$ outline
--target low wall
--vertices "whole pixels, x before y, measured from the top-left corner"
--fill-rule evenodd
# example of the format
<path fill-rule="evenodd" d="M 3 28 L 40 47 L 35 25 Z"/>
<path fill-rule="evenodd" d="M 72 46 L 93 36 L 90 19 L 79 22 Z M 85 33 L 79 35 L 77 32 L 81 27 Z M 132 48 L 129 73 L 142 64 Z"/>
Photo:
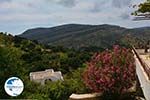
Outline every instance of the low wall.
<path fill-rule="evenodd" d="M 141 87 L 143 92 L 146 99 L 146 100 L 150 100 L 150 81 L 148 77 L 141 64 L 136 56 L 135 57 L 136 67 L 136 71 L 140 84 Z"/>
<path fill-rule="evenodd" d="M 72 94 L 69 98 L 69 100 L 99 100 L 101 95 L 103 94 L 100 93 L 95 93 L 91 94 Z"/>

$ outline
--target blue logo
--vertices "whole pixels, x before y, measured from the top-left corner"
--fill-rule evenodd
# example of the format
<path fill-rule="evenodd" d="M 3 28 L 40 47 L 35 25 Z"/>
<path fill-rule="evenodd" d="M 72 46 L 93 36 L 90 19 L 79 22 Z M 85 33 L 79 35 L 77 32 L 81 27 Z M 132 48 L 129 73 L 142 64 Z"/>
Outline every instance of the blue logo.
<path fill-rule="evenodd" d="M 7 94 L 11 96 L 16 96 L 20 95 L 23 91 L 24 87 L 22 80 L 17 77 L 12 77 L 8 79 L 7 80 L 5 83 L 4 88 Z"/>

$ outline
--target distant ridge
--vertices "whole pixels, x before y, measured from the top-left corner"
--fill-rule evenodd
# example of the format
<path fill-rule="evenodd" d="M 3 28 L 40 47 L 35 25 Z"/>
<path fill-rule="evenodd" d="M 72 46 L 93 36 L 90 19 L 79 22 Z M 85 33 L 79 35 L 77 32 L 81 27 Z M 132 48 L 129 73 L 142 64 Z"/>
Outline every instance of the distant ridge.
<path fill-rule="evenodd" d="M 107 47 L 117 43 L 122 43 L 122 39 L 123 41 L 125 37 L 130 34 L 130 37 L 133 37 L 142 39 L 146 38 L 146 39 L 150 38 L 150 27 L 146 27 L 129 29 L 122 27 L 114 25 L 102 24 L 104 25 L 91 25 L 73 24 L 64 24 L 66 25 L 62 25 L 49 28 L 37 28 L 29 29 L 24 32 L 20 35 L 18 36 L 23 37 L 32 40 L 36 40 L 40 42 L 40 43 L 52 45 L 60 45 L 66 47 L 71 47 L 76 48 L 93 46 L 105 48 L 107 48 Z"/>

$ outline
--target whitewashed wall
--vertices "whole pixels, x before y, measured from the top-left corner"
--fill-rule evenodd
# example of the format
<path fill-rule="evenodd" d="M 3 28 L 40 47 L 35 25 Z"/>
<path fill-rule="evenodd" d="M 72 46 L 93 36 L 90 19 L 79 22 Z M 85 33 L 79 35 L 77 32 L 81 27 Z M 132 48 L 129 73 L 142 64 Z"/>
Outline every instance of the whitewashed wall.
<path fill-rule="evenodd" d="M 150 80 L 149 80 L 147 75 L 144 70 L 141 64 L 135 55 L 136 70 L 137 75 L 142 89 L 145 97 L 147 99 L 145 100 L 150 100 Z"/>

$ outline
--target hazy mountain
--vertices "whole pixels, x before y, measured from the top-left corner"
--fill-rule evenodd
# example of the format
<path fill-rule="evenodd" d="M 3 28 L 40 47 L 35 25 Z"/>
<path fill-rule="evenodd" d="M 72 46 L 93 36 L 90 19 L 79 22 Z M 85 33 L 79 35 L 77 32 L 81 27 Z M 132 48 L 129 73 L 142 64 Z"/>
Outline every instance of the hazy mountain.
<path fill-rule="evenodd" d="M 130 38 L 131 41 L 132 36 L 135 42 L 135 39 L 150 39 L 150 27 L 145 27 L 139 28 L 129 29 L 122 27 L 111 25 L 103 24 L 105 25 L 90 25 L 72 24 L 66 24 L 68 25 L 64 25 L 48 28 L 36 28 L 27 30 L 20 35 L 18 36 L 33 40 L 36 40 L 42 43 L 52 45 L 61 45 L 65 47 L 72 47 L 76 48 L 85 47 L 90 47 L 88 46 L 97 47 L 106 48 L 113 45 L 114 44 L 121 44 L 126 38 Z"/>

